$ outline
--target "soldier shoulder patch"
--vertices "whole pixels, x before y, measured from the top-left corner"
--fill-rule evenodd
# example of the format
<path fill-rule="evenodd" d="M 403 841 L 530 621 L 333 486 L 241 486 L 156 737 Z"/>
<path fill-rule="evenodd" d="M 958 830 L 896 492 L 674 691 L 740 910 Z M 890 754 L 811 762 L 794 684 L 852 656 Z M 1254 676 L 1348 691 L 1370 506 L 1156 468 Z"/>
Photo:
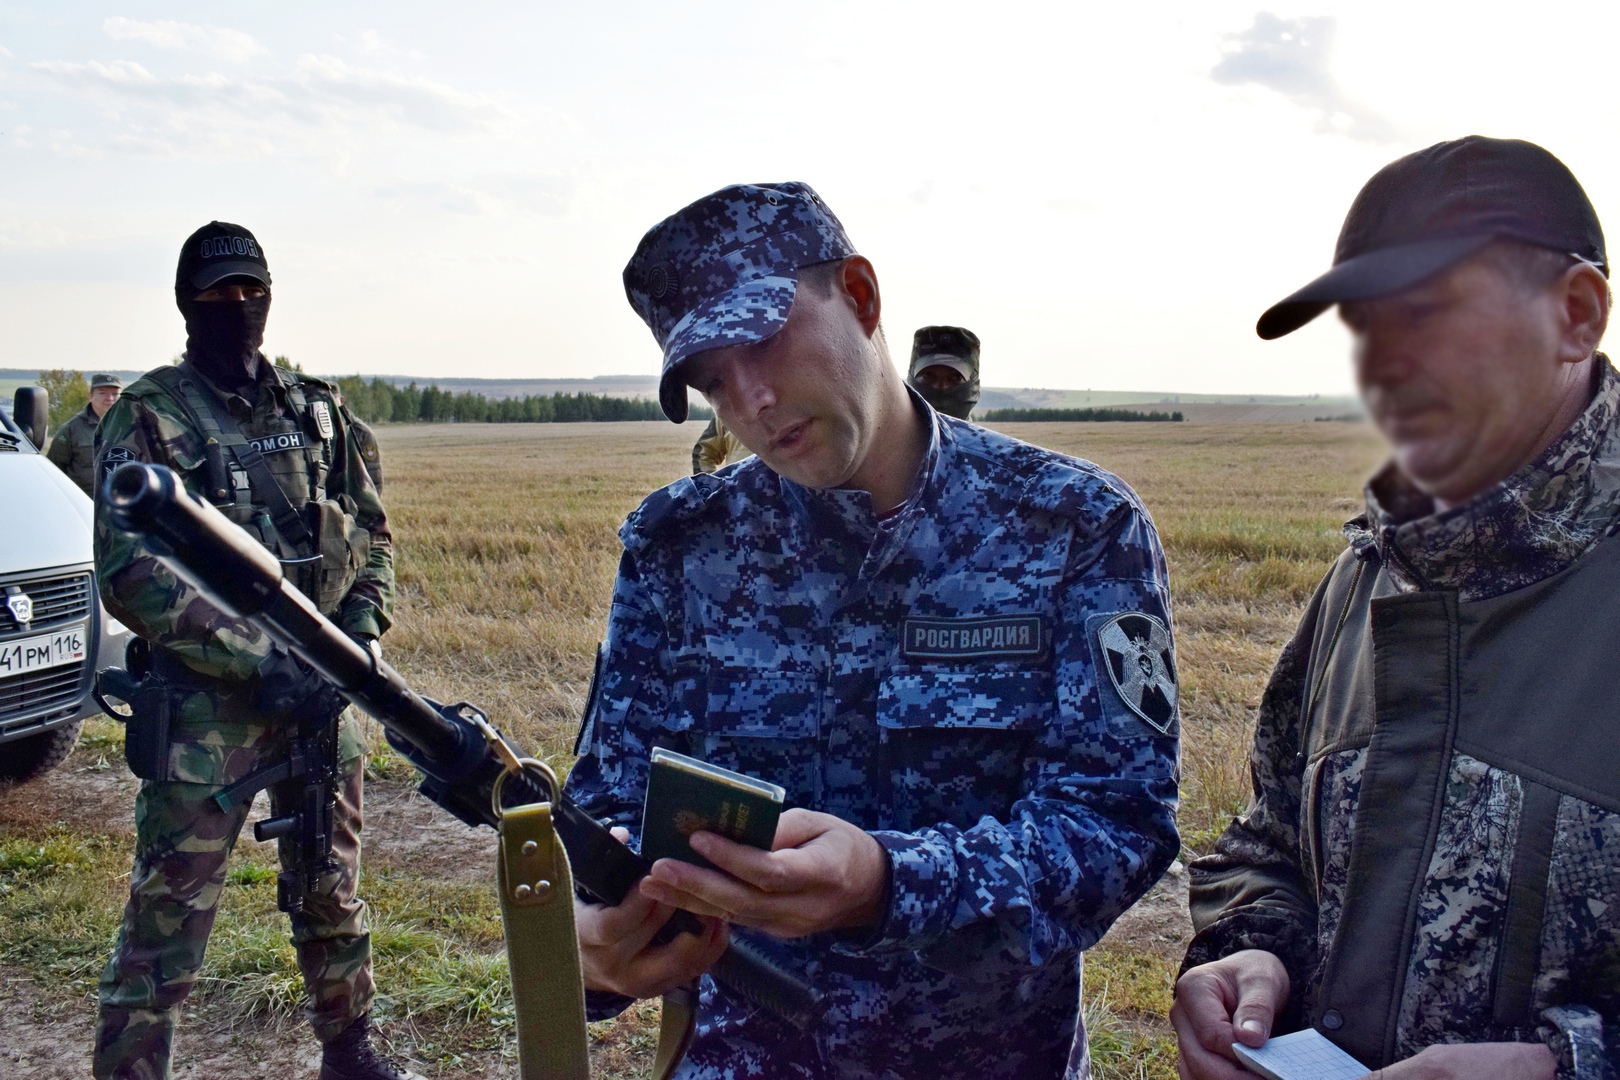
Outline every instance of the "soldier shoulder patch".
<path fill-rule="evenodd" d="M 1176 719 L 1179 693 L 1174 663 L 1172 638 L 1165 625 L 1153 616 L 1138 612 L 1125 612 L 1110 616 L 1096 627 L 1097 644 L 1107 679 L 1125 706 L 1160 733 L 1169 734 Z"/>

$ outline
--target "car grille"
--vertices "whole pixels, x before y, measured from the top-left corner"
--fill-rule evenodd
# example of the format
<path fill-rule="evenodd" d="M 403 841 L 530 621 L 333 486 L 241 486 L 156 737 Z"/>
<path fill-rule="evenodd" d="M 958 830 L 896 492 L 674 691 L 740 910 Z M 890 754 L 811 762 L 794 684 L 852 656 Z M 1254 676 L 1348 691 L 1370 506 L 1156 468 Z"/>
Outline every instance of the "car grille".
<path fill-rule="evenodd" d="M 56 713 L 60 711 L 71 711 L 81 697 L 81 684 L 84 664 L 80 663 L 26 673 L 0 680 L 0 727 L 6 726 L 6 720 L 21 714 Z"/>
<path fill-rule="evenodd" d="M 70 575 L 8 582 L 7 586 L 16 585 L 33 600 L 33 616 L 26 632 L 31 634 L 61 623 L 68 623 L 85 618 L 91 610 L 92 575 L 82 573 Z M 0 638 L 22 634 L 23 630 L 0 599 Z"/>
<path fill-rule="evenodd" d="M 87 662 L 81 662 L 0 678 L 0 732 L 47 723 L 75 711 L 86 688 Z M 33 616 L 25 632 L 0 599 L 0 640 L 28 636 L 59 626 L 88 619 L 92 612 L 93 576 L 82 573 L 10 581 L 3 584 L 19 586 L 33 600 Z M 86 628 L 92 640 L 98 628 L 92 625 Z"/>

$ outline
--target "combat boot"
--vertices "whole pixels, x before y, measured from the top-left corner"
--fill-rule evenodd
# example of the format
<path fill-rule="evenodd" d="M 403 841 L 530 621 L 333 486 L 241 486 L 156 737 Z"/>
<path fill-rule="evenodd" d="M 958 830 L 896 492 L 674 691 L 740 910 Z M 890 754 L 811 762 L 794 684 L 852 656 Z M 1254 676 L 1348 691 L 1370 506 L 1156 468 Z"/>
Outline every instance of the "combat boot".
<path fill-rule="evenodd" d="M 319 1080 L 424 1080 L 420 1075 L 397 1066 L 373 1047 L 370 1041 L 369 1014 L 360 1017 L 334 1039 L 324 1045 Z"/>

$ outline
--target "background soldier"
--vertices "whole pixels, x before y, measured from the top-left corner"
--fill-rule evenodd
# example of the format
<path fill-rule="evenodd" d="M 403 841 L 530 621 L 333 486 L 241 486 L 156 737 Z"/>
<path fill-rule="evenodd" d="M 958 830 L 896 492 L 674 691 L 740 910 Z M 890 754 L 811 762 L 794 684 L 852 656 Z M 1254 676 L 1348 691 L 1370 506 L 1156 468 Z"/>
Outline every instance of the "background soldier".
<path fill-rule="evenodd" d="M 980 397 L 980 341 L 974 333 L 964 328 L 952 326 L 928 326 L 915 331 L 907 382 L 937 411 L 961 420 L 968 420 Z"/>
<path fill-rule="evenodd" d="M 91 380 L 89 400 L 85 408 L 66 421 L 51 440 L 46 456 L 93 498 L 94 494 L 96 431 L 101 420 L 120 396 L 122 384 L 116 376 L 109 374 L 95 374 Z"/>
<path fill-rule="evenodd" d="M 132 767 L 143 780 L 136 806 L 137 838 L 128 904 L 114 950 L 102 976 L 93 1075 L 150 1080 L 168 1076 L 178 1010 L 198 974 L 225 878 L 226 860 L 266 772 L 288 762 L 293 739 L 322 739 L 329 752 L 330 852 L 313 857 L 288 838 L 278 840 L 292 917 L 292 934 L 309 997 L 307 1012 L 324 1047 L 321 1080 L 398 1080 L 404 1075 L 370 1047 L 367 1016 L 374 994 L 364 904 L 355 896 L 359 854 L 362 744 L 355 721 L 323 681 L 258 631 L 224 615 L 169 573 L 129 536 L 112 531 L 98 507 L 95 554 L 107 608 L 140 635 L 129 666 L 165 693 L 163 708 L 130 720 L 125 744 Z M 127 460 L 165 464 L 279 558 L 293 581 L 349 634 L 371 645 L 388 626 L 395 579 L 387 520 L 335 388 L 321 380 L 276 368 L 259 352 L 270 303 L 270 274 L 255 237 L 241 226 L 213 221 L 186 240 L 178 266 L 175 295 L 189 331 L 184 363 L 154 370 L 130 386 L 102 423 L 98 465 L 103 475 Z M 273 814 L 294 813 L 309 790 L 295 778 L 268 784 Z"/>

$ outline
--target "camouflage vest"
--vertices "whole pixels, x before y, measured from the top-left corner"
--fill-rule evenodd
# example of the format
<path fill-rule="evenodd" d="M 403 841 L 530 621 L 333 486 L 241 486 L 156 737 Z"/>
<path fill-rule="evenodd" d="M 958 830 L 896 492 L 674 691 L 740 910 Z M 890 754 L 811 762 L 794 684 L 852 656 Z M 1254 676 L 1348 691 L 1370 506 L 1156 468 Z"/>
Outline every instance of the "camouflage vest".
<path fill-rule="evenodd" d="M 324 495 L 338 433 L 333 414 L 336 404 L 322 400 L 310 402 L 298 377 L 271 365 L 270 370 L 283 387 L 291 415 L 280 411 L 265 424 L 254 417 L 244 431 L 218 392 L 186 364 L 156 370 L 148 374 L 180 404 L 204 439 L 201 490 L 228 518 L 254 535 L 282 564 L 285 575 L 329 617 L 335 613 L 370 557 L 370 534 L 355 521 L 356 508 L 346 494 L 331 500 Z"/>
<path fill-rule="evenodd" d="M 1578 904 L 1600 913 L 1620 905 L 1620 850 L 1602 856 L 1576 897 L 1559 884 L 1585 858 L 1567 824 L 1620 812 L 1620 702 L 1611 665 L 1620 654 L 1620 622 L 1613 613 L 1620 592 L 1620 539 L 1607 539 L 1553 577 L 1500 595 L 1460 601 L 1456 590 L 1399 591 L 1374 553 L 1345 552 L 1326 582 L 1305 688 L 1301 860 L 1312 888 L 1320 895 L 1324 873 L 1345 879 L 1342 909 L 1308 1021 L 1371 1068 L 1396 1059 L 1399 1022 L 1408 979 L 1444 980 L 1455 973 L 1426 967 L 1415 953 L 1421 933 L 1474 937 L 1471 958 L 1489 992 L 1453 1004 L 1447 1027 L 1502 1039 L 1533 1029 L 1539 1010 L 1573 1001 L 1596 1006 L 1612 1000 L 1620 947 L 1598 926 L 1586 946 L 1568 947 L 1569 930 L 1554 913 Z M 1502 774 L 1515 797 L 1498 870 L 1506 885 L 1489 886 L 1498 901 L 1469 908 L 1470 919 L 1435 908 L 1436 900 L 1467 886 L 1448 880 L 1445 867 L 1467 861 L 1455 836 L 1462 790 L 1448 788 L 1455 762 L 1469 757 Z M 1357 750 L 1366 753 L 1345 866 L 1323 867 L 1342 852 L 1324 851 L 1323 815 L 1343 812 L 1322 803 L 1323 760 Z"/>

